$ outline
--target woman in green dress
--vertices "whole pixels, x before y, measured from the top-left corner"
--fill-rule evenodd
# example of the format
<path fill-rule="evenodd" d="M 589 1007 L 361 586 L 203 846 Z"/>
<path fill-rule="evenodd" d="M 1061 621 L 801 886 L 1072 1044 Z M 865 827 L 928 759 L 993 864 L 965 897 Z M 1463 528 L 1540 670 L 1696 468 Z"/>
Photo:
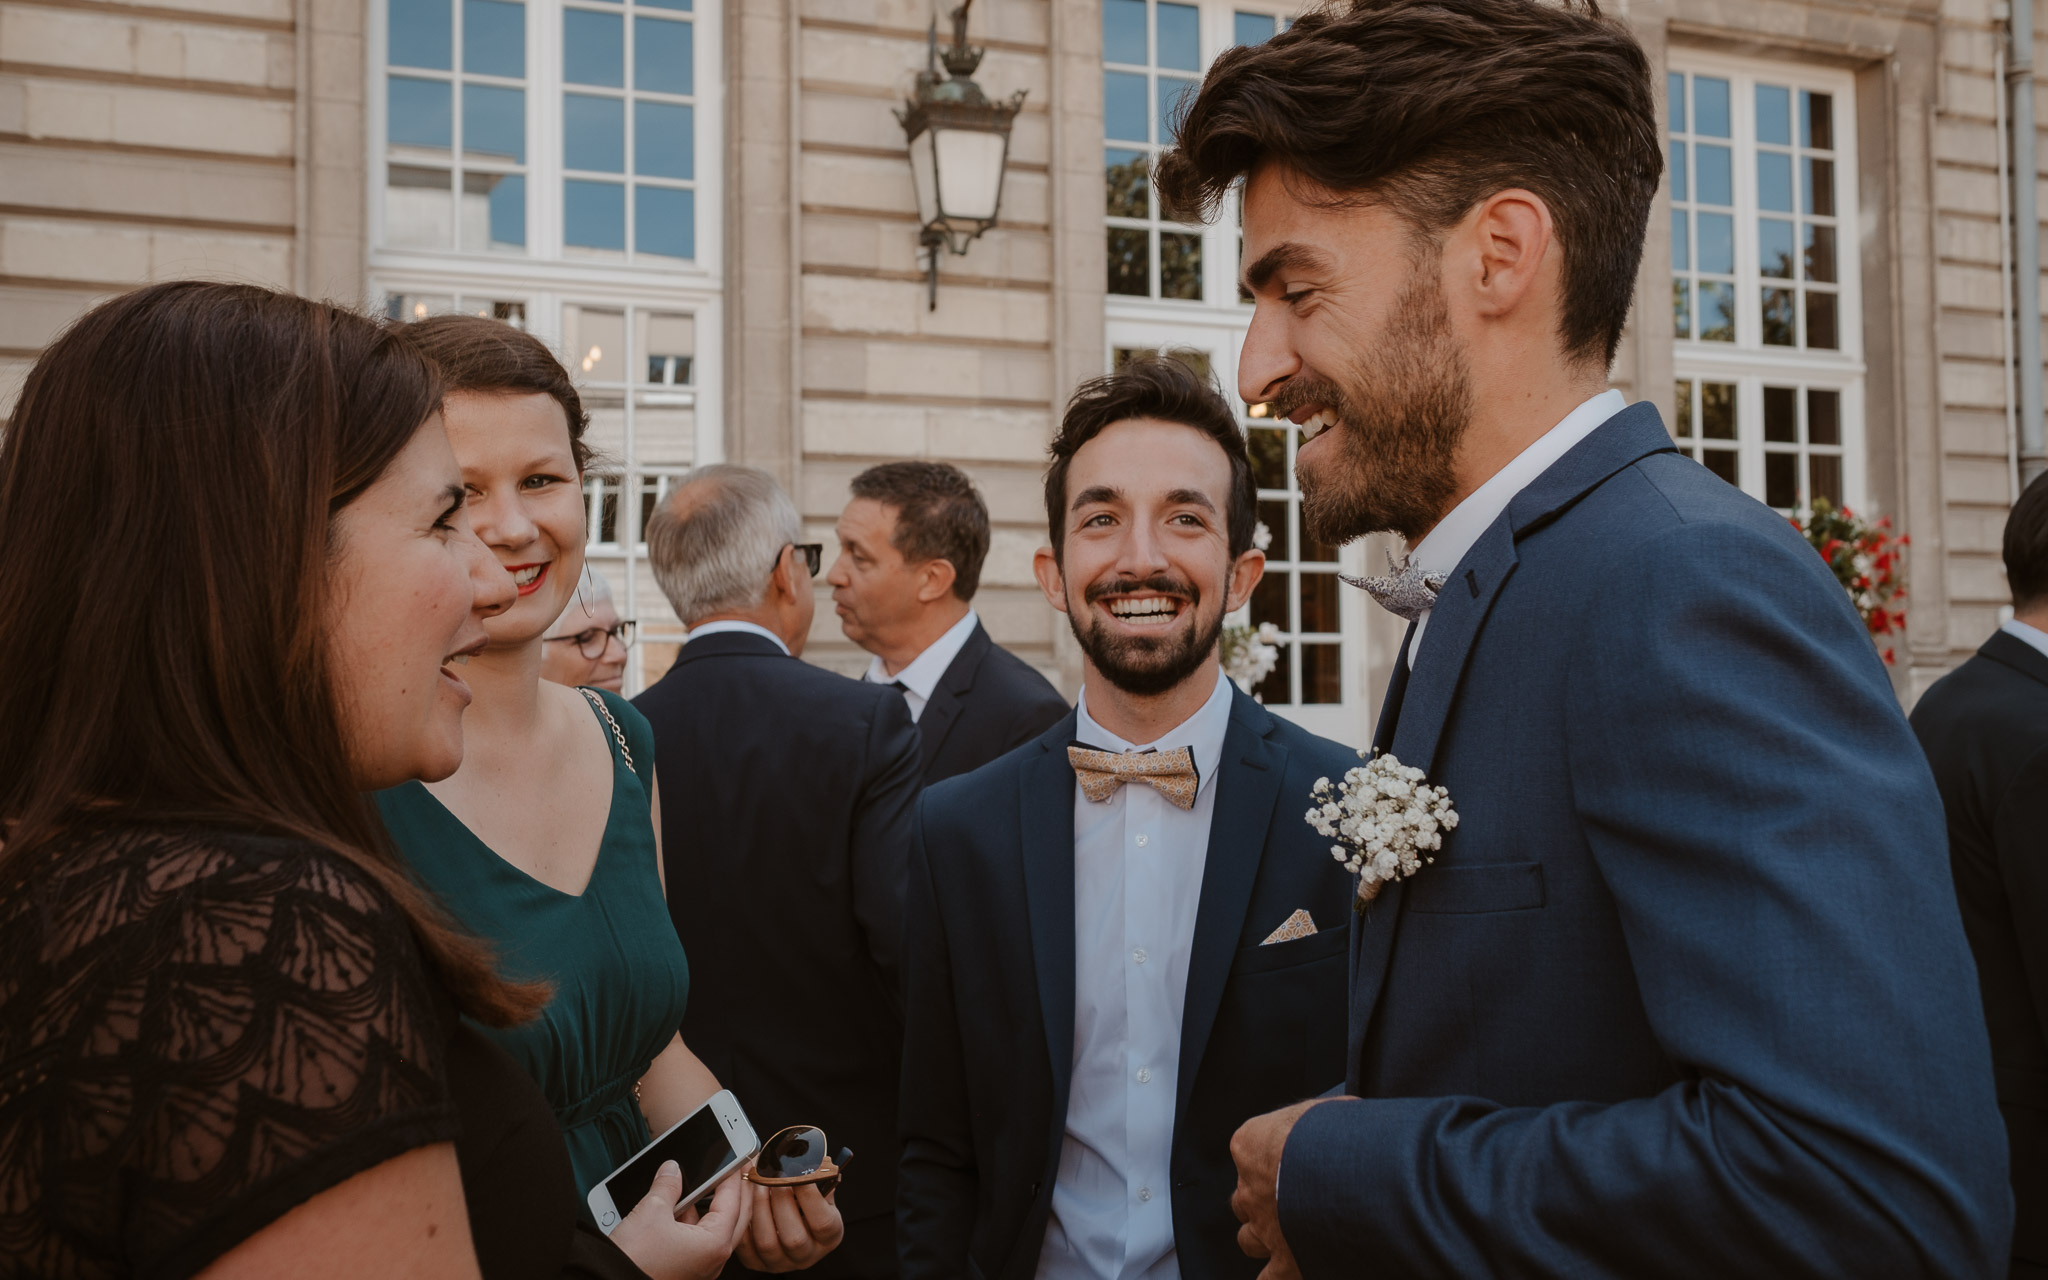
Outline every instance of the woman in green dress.
<path fill-rule="evenodd" d="M 466 488 L 471 525 L 512 577 L 517 595 L 509 609 L 484 623 L 491 643 L 465 669 L 475 698 L 464 722 L 464 756 L 458 772 L 437 783 L 408 783 L 376 797 L 388 828 L 418 874 L 466 928 L 496 943 L 506 974 L 551 982 L 555 997 L 538 1020 L 494 1035 L 533 1075 L 557 1113 L 581 1195 L 721 1087 L 678 1035 L 688 994 L 688 966 L 665 905 L 652 734 L 645 720 L 619 695 L 542 681 L 543 637 L 574 594 L 584 564 L 586 416 L 567 373 L 540 341 L 499 321 L 448 315 L 408 325 L 407 332 L 442 367 L 447 391 L 442 412 Z M 724 1247 L 751 1269 L 783 1271 L 808 1266 L 837 1244 L 842 1228 L 837 1209 L 814 1189 L 751 1187 L 750 1227 Z M 716 1276 L 727 1255 L 707 1234 L 699 1269 Z"/>

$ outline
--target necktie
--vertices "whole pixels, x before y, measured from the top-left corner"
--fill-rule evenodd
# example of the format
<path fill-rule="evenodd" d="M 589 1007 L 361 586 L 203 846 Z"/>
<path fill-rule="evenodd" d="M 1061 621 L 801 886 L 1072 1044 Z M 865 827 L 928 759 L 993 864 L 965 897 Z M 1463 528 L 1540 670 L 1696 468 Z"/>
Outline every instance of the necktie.
<path fill-rule="evenodd" d="M 1126 782 L 1135 781 L 1150 785 L 1171 803 L 1185 811 L 1193 808 L 1199 787 L 1199 777 L 1190 746 L 1167 751 L 1113 752 L 1075 744 L 1068 746 L 1068 756 L 1084 795 L 1093 802 L 1105 802 Z"/>
<path fill-rule="evenodd" d="M 1405 558 L 1397 564 L 1390 552 L 1388 556 L 1389 576 L 1356 577 L 1341 575 L 1344 581 L 1367 592 L 1381 607 L 1411 623 L 1432 609 L 1438 594 L 1447 579 L 1445 574 L 1426 572 Z"/>

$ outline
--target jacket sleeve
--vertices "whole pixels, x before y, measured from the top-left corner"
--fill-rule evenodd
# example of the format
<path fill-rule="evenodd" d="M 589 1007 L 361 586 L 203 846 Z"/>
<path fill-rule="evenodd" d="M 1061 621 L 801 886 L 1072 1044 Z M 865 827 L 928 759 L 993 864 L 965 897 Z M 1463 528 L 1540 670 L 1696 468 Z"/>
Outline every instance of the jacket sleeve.
<path fill-rule="evenodd" d="M 1941 802 L 1867 635 L 1816 557 L 1757 528 L 1699 523 L 1675 526 L 1585 569 L 1602 583 L 1597 604 L 1560 628 L 1568 674 L 1564 751 L 1581 828 L 1616 908 L 1651 1029 L 1683 1079 L 1656 1096 L 1513 1109 L 1470 1096 L 1330 1101 L 1306 1112 L 1284 1150 L 1282 1227 L 1307 1277 L 1355 1275 L 1363 1257 L 1385 1274 L 1418 1277 L 1986 1277 L 2003 1272 L 2012 1212 L 1984 1023 L 1947 865 Z"/>
<path fill-rule="evenodd" d="M 949 950 L 920 820 L 913 839 L 905 914 L 906 1029 L 899 1109 L 901 1156 L 897 1182 L 897 1236 L 902 1280 L 956 1280 L 968 1274 L 969 1238 L 977 1201 L 978 1183 Z"/>
<path fill-rule="evenodd" d="M 2012 936 L 2017 941 L 2038 1025 L 2048 1028 L 2048 926 L 2048 840 L 2048 747 L 2043 747 L 2026 760 L 2000 797 L 1993 818 L 1993 839 L 2000 876 L 2011 915 Z"/>
<path fill-rule="evenodd" d="M 890 989 L 900 1005 L 900 945 L 902 940 L 905 881 L 919 781 L 919 740 L 904 699 L 893 694 L 876 699 L 865 755 L 867 774 L 854 810 L 849 845 L 855 914 L 867 939 L 870 954 L 890 982 Z"/>

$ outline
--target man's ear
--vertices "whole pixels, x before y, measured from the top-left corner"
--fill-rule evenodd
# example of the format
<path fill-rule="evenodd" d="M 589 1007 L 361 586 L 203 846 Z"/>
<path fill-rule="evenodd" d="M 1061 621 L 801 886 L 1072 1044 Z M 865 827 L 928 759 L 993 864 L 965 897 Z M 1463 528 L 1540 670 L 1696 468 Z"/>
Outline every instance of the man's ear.
<path fill-rule="evenodd" d="M 1551 213 L 1542 198 L 1525 189 L 1513 188 L 1493 194 L 1468 214 L 1464 228 L 1469 267 L 1467 285 L 1472 291 L 1474 303 L 1482 315 L 1497 319 L 1515 310 L 1535 286 L 1555 248 L 1555 230 Z"/>
<path fill-rule="evenodd" d="M 1062 613 L 1068 612 L 1063 575 L 1052 548 L 1048 546 L 1042 546 L 1034 552 L 1033 571 L 1044 595 L 1053 608 Z"/>
<path fill-rule="evenodd" d="M 940 558 L 928 561 L 919 567 L 916 597 L 921 604 L 930 604 L 950 593 L 957 576 L 956 569 L 948 559 Z"/>
<path fill-rule="evenodd" d="M 771 572 L 769 587 L 769 595 L 778 603 L 794 603 L 798 595 L 794 582 L 793 565 L 795 555 L 799 554 L 793 546 L 788 546 L 779 554 Z"/>
<path fill-rule="evenodd" d="M 1226 598 L 1225 613 L 1233 612 L 1243 607 L 1262 578 L 1266 560 L 1265 552 L 1252 548 L 1240 555 L 1231 567 Z"/>

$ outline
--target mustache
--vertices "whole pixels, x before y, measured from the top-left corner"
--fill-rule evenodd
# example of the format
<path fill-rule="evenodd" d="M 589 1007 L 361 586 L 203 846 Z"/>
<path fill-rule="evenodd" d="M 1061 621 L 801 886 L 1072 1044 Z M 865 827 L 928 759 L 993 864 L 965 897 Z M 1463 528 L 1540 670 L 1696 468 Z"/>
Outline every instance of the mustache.
<path fill-rule="evenodd" d="M 1289 418 L 1297 411 L 1309 405 L 1320 405 L 1334 412 L 1339 419 L 1347 419 L 1348 399 L 1334 382 L 1323 378 L 1306 378 L 1297 377 L 1288 381 L 1268 402 L 1268 413 L 1271 418 Z"/>
<path fill-rule="evenodd" d="M 1191 582 L 1169 575 L 1157 574 L 1143 579 L 1102 581 L 1090 584 L 1084 591 L 1084 600 L 1091 605 L 1110 598 L 1133 595 L 1158 594 L 1183 597 L 1192 605 L 1200 602 L 1200 592 Z"/>

